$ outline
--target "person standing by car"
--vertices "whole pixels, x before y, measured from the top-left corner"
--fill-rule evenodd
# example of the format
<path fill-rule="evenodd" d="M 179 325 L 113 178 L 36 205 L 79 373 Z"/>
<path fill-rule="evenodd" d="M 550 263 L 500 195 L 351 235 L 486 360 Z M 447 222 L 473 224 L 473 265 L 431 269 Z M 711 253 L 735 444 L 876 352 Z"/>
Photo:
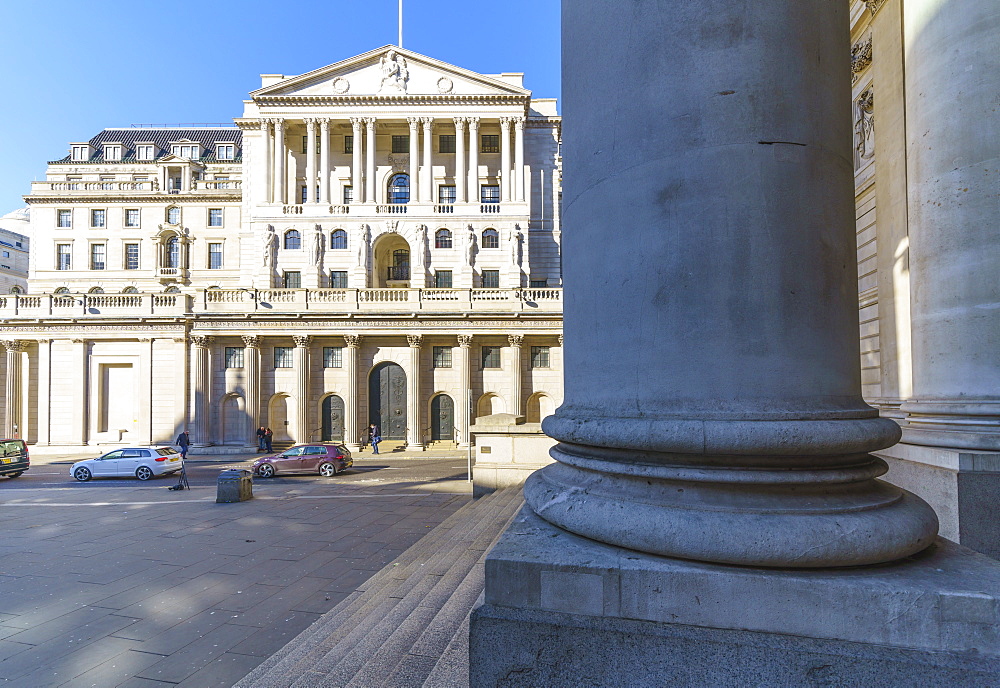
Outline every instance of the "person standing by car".
<path fill-rule="evenodd" d="M 373 422 L 369 428 L 369 442 L 372 446 L 373 452 L 376 456 L 378 453 L 378 444 L 381 440 L 378 428 Z"/>
<path fill-rule="evenodd" d="M 258 451 L 264 451 L 266 446 L 265 441 L 265 426 L 260 426 L 256 431 L 258 446 Z"/>
<path fill-rule="evenodd" d="M 264 437 L 265 451 L 270 454 L 273 450 L 272 448 L 273 434 L 272 430 L 268 426 L 264 430 Z"/>
<path fill-rule="evenodd" d="M 186 459 L 190 444 L 189 431 L 185 429 L 178 436 L 175 442 L 180 447 L 182 461 Z"/>

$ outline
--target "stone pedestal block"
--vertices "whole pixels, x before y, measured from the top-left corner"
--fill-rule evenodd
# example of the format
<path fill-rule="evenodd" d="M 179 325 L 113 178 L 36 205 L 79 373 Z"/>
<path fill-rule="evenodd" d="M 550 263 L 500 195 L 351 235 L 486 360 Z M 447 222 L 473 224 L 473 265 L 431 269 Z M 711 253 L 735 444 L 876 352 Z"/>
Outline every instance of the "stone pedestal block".
<path fill-rule="evenodd" d="M 227 503 L 247 501 L 253 498 L 252 487 L 252 472 L 244 469 L 229 469 L 221 472 L 217 480 L 217 503 Z"/>

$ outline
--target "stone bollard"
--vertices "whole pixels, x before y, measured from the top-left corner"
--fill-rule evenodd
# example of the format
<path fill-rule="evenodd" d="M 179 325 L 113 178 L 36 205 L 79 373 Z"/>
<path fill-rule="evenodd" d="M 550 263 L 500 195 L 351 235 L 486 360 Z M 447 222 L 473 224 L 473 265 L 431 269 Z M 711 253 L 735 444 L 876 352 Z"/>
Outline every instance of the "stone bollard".
<path fill-rule="evenodd" d="M 252 487 L 252 472 L 244 469 L 227 469 L 220 473 L 217 480 L 217 503 L 227 503 L 247 501 L 253 498 Z"/>

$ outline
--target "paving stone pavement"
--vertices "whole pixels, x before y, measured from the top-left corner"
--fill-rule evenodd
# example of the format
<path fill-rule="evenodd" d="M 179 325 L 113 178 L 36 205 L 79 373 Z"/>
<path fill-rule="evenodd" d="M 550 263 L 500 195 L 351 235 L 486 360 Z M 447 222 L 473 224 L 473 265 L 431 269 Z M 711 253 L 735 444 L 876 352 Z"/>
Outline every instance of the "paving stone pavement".
<path fill-rule="evenodd" d="M 88 688 L 179 686 L 197 688 L 232 685 L 472 498 L 463 460 L 455 453 L 439 456 L 359 457 L 354 470 L 331 479 L 301 476 L 254 482 L 255 500 L 236 504 L 215 504 L 214 478 L 222 466 L 239 465 L 244 457 L 201 457 L 189 467 L 193 490 L 178 493 L 163 489 L 174 481 L 97 480 L 79 484 L 68 478 L 69 458 L 52 455 L 37 458 L 30 472 L 15 480 L 0 479 L 0 686 L 34 688 L 57 686 Z"/>

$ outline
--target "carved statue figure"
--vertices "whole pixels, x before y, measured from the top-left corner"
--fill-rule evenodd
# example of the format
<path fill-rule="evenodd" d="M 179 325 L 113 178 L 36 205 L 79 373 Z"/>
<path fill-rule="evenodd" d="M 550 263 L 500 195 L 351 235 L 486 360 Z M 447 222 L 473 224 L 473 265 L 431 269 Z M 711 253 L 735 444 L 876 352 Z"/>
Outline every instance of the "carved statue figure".
<path fill-rule="evenodd" d="M 414 251 L 415 263 L 416 266 L 422 266 L 424 262 L 424 258 L 427 250 L 427 234 L 428 230 L 426 225 L 420 224 L 417 228 L 417 233 L 416 250 Z"/>
<path fill-rule="evenodd" d="M 512 261 L 515 265 L 520 266 L 522 265 L 523 255 L 523 234 L 519 229 L 515 229 L 512 233 L 511 242 L 512 240 Z"/>
<path fill-rule="evenodd" d="M 856 145 L 859 166 L 862 160 L 870 159 L 874 154 L 874 98 L 873 89 L 869 88 L 862 93 L 857 102 L 857 118 L 855 123 Z"/>
<path fill-rule="evenodd" d="M 321 264 L 323 256 L 323 232 L 318 226 L 313 235 L 312 249 L 310 255 L 311 265 L 317 266 Z"/>
<path fill-rule="evenodd" d="M 371 239 L 370 228 L 365 224 L 361 224 L 359 229 L 362 240 L 358 242 L 358 266 L 367 268 L 367 258 Z"/>
<path fill-rule="evenodd" d="M 381 82 L 380 89 L 384 89 L 388 86 L 396 89 L 405 92 L 407 87 L 406 83 L 409 75 L 405 58 L 396 54 L 395 50 L 389 50 L 380 60 L 380 68 L 383 76 Z"/>
<path fill-rule="evenodd" d="M 263 237 L 262 250 L 262 266 L 268 270 L 274 266 L 277 247 L 277 236 L 275 232 L 274 227 L 269 225 L 266 233 Z"/>
<path fill-rule="evenodd" d="M 474 266 L 475 262 L 476 248 L 476 235 L 471 225 L 468 229 L 467 240 L 468 262 L 470 266 Z"/>

